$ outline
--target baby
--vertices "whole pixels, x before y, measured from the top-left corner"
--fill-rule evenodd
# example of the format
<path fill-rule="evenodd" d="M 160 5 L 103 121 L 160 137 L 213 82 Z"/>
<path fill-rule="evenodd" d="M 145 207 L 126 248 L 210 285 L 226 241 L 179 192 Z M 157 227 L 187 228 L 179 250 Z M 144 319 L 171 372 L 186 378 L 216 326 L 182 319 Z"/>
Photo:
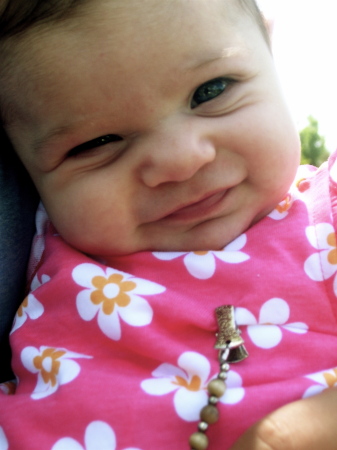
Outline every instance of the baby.
<path fill-rule="evenodd" d="M 299 140 L 283 98 L 275 69 L 263 20 L 253 0 L 118 0 L 34 2 L 0 0 L 1 28 L 0 106 L 4 129 L 37 188 L 48 217 L 39 209 L 37 242 L 34 246 L 31 291 L 18 311 L 12 331 L 13 367 L 18 382 L 15 395 L 2 395 L 0 413 L 0 448 L 37 449 L 105 449 L 178 449 L 193 448 L 234 449 L 335 448 L 334 390 L 311 397 L 336 383 L 337 308 L 335 224 L 337 178 L 333 155 L 328 165 L 316 172 L 313 168 L 299 168 Z M 214 311 L 225 303 L 235 306 L 235 323 L 240 329 L 250 357 L 229 370 L 226 360 L 218 362 L 214 347 L 218 326 Z M 226 379 L 227 393 L 214 395 L 211 381 Z M 198 415 L 207 403 L 213 415 L 220 414 L 219 422 L 208 415 Z"/>

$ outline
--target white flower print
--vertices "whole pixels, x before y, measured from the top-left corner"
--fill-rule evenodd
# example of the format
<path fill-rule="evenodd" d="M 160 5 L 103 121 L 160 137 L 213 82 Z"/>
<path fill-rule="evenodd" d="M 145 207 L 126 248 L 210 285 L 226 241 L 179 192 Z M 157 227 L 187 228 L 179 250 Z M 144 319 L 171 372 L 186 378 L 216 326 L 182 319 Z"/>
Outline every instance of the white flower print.
<path fill-rule="evenodd" d="M 68 437 L 63 438 L 56 442 L 52 448 L 52 450 L 116 450 L 116 443 L 117 445 L 116 436 L 114 430 L 105 422 L 96 420 L 90 423 L 87 427 L 85 431 L 84 440 L 85 445 L 84 447 L 72 438 Z M 124 450 L 141 450 L 133 447 Z"/>
<path fill-rule="evenodd" d="M 185 352 L 178 359 L 178 367 L 167 363 L 163 363 L 156 369 L 152 373 L 153 378 L 145 380 L 141 383 L 141 387 L 146 393 L 156 396 L 160 396 L 175 392 L 173 401 L 176 412 L 180 418 L 186 421 L 195 421 L 199 420 L 199 413 L 201 408 L 206 405 L 208 400 L 207 387 L 208 382 L 214 377 L 209 378 L 210 372 L 210 364 L 206 357 L 195 352 Z M 232 404 L 240 402 L 244 396 L 244 392 L 240 375 L 233 371 L 229 371 L 227 381 L 227 391 L 220 399 L 221 403 Z"/>
<path fill-rule="evenodd" d="M 9 446 L 8 441 L 4 432 L 3 428 L 0 425 L 0 450 L 8 450 Z"/>
<path fill-rule="evenodd" d="M 14 321 L 13 327 L 11 331 L 11 334 L 23 325 L 26 321 L 28 317 L 32 320 L 35 320 L 42 316 L 44 312 L 44 307 L 37 299 L 33 293 L 29 293 L 26 297 L 23 302 L 20 306 L 16 314 Z M 41 277 L 41 283 L 39 280 L 37 274 L 33 279 L 31 285 L 31 290 L 33 291 L 42 285 L 50 280 L 50 276 L 43 274 Z"/>
<path fill-rule="evenodd" d="M 28 279 L 31 279 L 40 261 L 45 248 L 45 235 L 46 231 L 49 221 L 47 214 L 44 207 L 40 201 L 40 203 L 37 210 L 35 219 L 36 233 L 32 242 L 30 259 L 28 264 L 27 275 Z"/>
<path fill-rule="evenodd" d="M 42 346 L 39 349 L 31 346 L 23 349 L 21 353 L 21 361 L 25 368 L 32 373 L 37 374 L 37 383 L 31 396 L 34 399 L 42 399 L 56 392 L 61 385 L 71 382 L 79 375 L 81 369 L 79 364 L 72 359 L 77 358 L 92 358 L 91 356 L 75 353 L 62 348 L 57 348 Z"/>
<path fill-rule="evenodd" d="M 217 258 L 224 262 L 234 264 L 241 263 L 248 260 L 250 257 L 245 253 L 241 251 L 248 239 L 244 233 L 226 246 L 222 251 L 207 251 L 183 252 L 153 252 L 153 255 L 160 260 L 168 261 L 183 256 L 184 265 L 190 274 L 194 277 L 200 279 L 206 279 L 210 278 L 214 275 L 216 267 L 216 260 Z"/>
<path fill-rule="evenodd" d="M 331 388 L 337 387 L 337 368 L 327 370 L 306 376 L 318 384 L 316 384 L 308 388 L 304 393 L 303 398 L 310 397 L 319 393 L 326 389 Z"/>
<path fill-rule="evenodd" d="M 320 252 L 315 253 L 308 257 L 304 264 L 304 269 L 309 278 L 315 281 L 322 281 L 334 276 L 337 271 L 337 260 L 336 237 L 335 231 L 332 225 L 328 223 L 321 223 L 314 226 L 310 226 L 306 228 L 306 234 L 309 241 L 312 246 Z M 336 296 L 337 294 L 337 277 L 335 276 L 333 283 L 333 288 Z"/>
<path fill-rule="evenodd" d="M 288 214 L 291 207 L 293 203 L 293 199 L 291 194 L 289 192 L 287 195 L 276 207 L 268 216 L 269 217 L 275 220 L 280 220 L 285 218 Z"/>
<path fill-rule="evenodd" d="M 153 315 L 153 310 L 147 301 L 139 295 L 151 295 L 161 293 L 165 291 L 165 287 L 147 280 L 133 277 L 132 275 L 109 268 L 105 271 L 100 267 L 94 264 L 88 263 L 78 265 L 73 271 L 72 275 L 75 282 L 79 285 L 86 288 L 77 295 L 76 303 L 78 312 L 82 319 L 88 321 L 93 320 L 96 315 L 98 315 L 98 324 L 102 332 L 111 339 L 118 340 L 121 338 L 121 331 L 120 318 L 130 326 L 138 327 L 147 325 L 151 323 Z"/>
<path fill-rule="evenodd" d="M 255 317 L 248 309 L 239 307 L 235 309 L 235 314 L 236 322 L 239 326 L 243 326 L 247 325 L 247 331 L 250 338 L 257 347 L 268 349 L 275 347 L 282 341 L 282 328 L 292 332 L 300 334 L 307 333 L 308 327 L 305 323 L 299 322 L 287 324 L 290 314 L 290 309 L 288 303 L 282 299 L 278 298 L 273 298 L 264 303 L 261 308 L 258 321 Z"/>

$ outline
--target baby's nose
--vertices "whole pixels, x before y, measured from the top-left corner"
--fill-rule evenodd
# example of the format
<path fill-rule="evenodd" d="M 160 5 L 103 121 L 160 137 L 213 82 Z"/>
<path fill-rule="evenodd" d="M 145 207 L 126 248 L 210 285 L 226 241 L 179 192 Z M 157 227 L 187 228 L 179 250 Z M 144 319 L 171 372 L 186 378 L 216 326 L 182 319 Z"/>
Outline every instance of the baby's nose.
<path fill-rule="evenodd" d="M 191 178 L 206 165 L 214 160 L 216 155 L 216 150 L 211 139 L 193 127 L 181 125 L 172 130 L 162 130 L 159 132 L 155 132 L 142 143 L 146 146 L 145 158 L 141 170 L 141 178 L 144 184 L 150 187 L 155 187 L 161 184 L 169 182 L 180 182 L 185 181 Z"/>

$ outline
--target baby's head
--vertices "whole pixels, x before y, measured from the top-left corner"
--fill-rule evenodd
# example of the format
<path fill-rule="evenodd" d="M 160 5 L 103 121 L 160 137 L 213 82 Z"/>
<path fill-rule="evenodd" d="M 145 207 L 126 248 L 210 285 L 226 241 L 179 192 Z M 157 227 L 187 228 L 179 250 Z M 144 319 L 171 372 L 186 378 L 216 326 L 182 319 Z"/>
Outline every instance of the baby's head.
<path fill-rule="evenodd" d="M 25 29 L 19 24 L 20 33 L 0 41 L 0 57 L 2 61 L 0 99 L 5 129 L 15 149 L 31 176 L 53 223 L 64 239 L 81 251 L 110 260 L 110 256 L 146 250 L 181 251 L 220 249 L 271 211 L 287 192 L 295 173 L 299 157 L 299 141 L 279 86 L 264 26 L 253 0 L 132 0 L 58 1 L 56 14 L 42 12 L 42 19 Z M 2 3 L 27 5 L 27 1 L 0 0 L 0 12 Z"/>

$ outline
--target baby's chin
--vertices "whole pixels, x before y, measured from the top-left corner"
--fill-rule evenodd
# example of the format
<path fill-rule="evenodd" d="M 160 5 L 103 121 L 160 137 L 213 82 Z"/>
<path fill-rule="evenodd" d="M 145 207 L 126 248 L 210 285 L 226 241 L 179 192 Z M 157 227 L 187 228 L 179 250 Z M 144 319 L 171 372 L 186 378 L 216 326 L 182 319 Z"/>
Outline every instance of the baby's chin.
<path fill-rule="evenodd" d="M 146 249 L 151 251 L 176 252 L 196 252 L 221 251 L 229 244 L 246 232 L 252 227 L 259 222 L 273 210 L 273 207 L 269 207 L 255 215 L 254 213 L 249 217 L 243 215 L 235 217 L 223 217 L 203 223 L 184 234 L 178 236 L 174 239 L 163 240 L 158 247 Z"/>
<path fill-rule="evenodd" d="M 107 265 L 113 265 L 119 257 L 129 257 L 133 254 L 143 252 L 180 252 L 184 253 L 191 252 L 199 253 L 213 251 L 221 251 L 229 244 L 243 234 L 246 229 L 241 230 L 237 230 L 229 235 L 228 233 L 224 233 L 225 235 L 208 233 L 202 234 L 202 233 L 194 238 L 183 239 L 180 237 L 176 239 L 172 239 L 162 240 L 161 245 L 157 245 L 146 247 L 141 247 L 135 251 L 127 252 L 115 252 L 112 254 L 106 255 L 108 254 L 93 257 L 98 261 Z"/>
<path fill-rule="evenodd" d="M 257 211 L 252 208 L 249 216 L 241 209 L 236 213 L 211 219 L 190 227 L 170 229 L 160 227 L 150 231 L 153 232 L 140 235 L 134 235 L 128 239 L 115 240 L 113 247 L 109 247 L 108 242 L 104 248 L 97 249 L 97 252 L 86 252 L 96 260 L 109 265 L 119 257 L 127 257 L 133 254 L 143 252 L 197 252 L 220 251 L 260 221 L 275 208 L 269 206 L 261 210 Z"/>

